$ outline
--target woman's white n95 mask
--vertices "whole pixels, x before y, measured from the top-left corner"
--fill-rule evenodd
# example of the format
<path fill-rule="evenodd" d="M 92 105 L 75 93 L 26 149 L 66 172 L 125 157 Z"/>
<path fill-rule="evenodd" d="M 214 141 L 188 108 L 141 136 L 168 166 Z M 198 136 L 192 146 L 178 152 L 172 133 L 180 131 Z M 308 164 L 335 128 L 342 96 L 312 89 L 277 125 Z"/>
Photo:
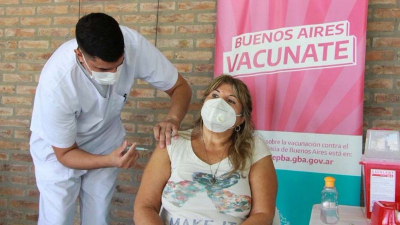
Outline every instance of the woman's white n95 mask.
<path fill-rule="evenodd" d="M 210 130 L 217 133 L 223 132 L 233 127 L 236 121 L 236 116 L 241 116 L 241 114 L 237 115 L 235 111 L 224 99 L 220 98 L 212 99 L 206 101 L 203 106 L 201 110 L 201 114 L 204 125 Z"/>

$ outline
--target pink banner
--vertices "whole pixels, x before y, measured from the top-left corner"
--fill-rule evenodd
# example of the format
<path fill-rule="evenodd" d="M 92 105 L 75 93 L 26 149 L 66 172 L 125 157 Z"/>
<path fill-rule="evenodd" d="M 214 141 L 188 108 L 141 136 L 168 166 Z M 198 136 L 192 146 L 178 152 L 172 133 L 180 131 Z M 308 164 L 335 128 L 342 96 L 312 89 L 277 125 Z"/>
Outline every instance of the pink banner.
<path fill-rule="evenodd" d="M 323 186 L 323 178 L 328 175 L 336 177 L 336 184 L 339 194 L 339 204 L 350 205 L 360 205 L 360 197 L 361 169 L 359 164 L 362 148 L 364 67 L 365 63 L 366 37 L 367 0 L 246 0 L 242 1 L 228 0 L 218 0 L 215 60 L 215 76 L 226 74 L 240 78 L 248 85 L 253 99 L 253 118 L 257 129 L 271 149 L 278 177 L 278 194 L 277 205 L 282 224 L 301 225 L 309 222 L 312 206 L 320 202 L 320 191 Z"/>
<path fill-rule="evenodd" d="M 363 91 L 366 21 L 360 18 L 365 18 L 366 12 L 366 0 L 337 0 L 333 1 L 305 0 L 301 1 L 295 0 L 262 0 L 242 1 L 220 0 L 218 4 L 218 13 L 215 60 L 215 76 L 223 73 L 240 77 L 249 87 L 255 100 L 253 116 L 257 129 L 261 130 L 356 135 L 362 135 Z"/>

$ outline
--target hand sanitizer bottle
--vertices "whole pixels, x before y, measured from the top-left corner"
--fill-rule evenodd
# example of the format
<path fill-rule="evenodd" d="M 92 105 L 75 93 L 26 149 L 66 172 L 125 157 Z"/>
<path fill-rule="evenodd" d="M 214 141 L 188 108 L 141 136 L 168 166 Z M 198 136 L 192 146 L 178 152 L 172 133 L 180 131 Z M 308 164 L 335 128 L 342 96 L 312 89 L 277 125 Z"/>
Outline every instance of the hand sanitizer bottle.
<path fill-rule="evenodd" d="M 325 177 L 325 185 L 321 193 L 321 213 L 320 217 L 323 223 L 328 224 L 335 224 L 339 221 L 338 208 L 338 193 L 334 185 L 335 179 L 336 178 L 330 177 Z"/>

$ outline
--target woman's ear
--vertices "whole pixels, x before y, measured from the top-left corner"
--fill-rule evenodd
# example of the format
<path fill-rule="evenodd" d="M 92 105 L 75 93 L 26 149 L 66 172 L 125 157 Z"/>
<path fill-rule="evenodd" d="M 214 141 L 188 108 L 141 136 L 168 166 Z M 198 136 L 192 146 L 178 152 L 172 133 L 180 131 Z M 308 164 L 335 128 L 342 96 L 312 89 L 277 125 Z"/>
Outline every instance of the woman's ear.
<path fill-rule="evenodd" d="M 239 122 L 238 126 L 241 126 L 245 121 L 245 120 L 244 116 L 240 116 L 242 117 L 239 117 Z"/>

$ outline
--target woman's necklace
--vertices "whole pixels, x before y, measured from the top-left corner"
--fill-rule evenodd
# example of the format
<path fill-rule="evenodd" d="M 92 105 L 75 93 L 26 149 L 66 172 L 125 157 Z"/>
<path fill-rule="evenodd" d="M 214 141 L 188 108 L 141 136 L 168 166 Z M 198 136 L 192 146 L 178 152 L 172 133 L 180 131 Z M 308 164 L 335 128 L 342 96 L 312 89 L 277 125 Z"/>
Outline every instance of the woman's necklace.
<path fill-rule="evenodd" d="M 217 182 L 216 175 L 218 171 L 220 165 L 222 161 L 222 158 L 225 152 L 225 150 L 222 154 L 220 158 L 220 160 L 218 164 L 217 168 L 214 173 L 213 173 L 210 162 L 207 152 L 207 150 L 205 144 L 204 138 L 202 136 L 202 140 L 204 148 L 204 149 L 207 159 L 207 163 L 209 166 L 212 177 L 210 181 L 212 183 L 210 184 L 215 184 Z"/>

